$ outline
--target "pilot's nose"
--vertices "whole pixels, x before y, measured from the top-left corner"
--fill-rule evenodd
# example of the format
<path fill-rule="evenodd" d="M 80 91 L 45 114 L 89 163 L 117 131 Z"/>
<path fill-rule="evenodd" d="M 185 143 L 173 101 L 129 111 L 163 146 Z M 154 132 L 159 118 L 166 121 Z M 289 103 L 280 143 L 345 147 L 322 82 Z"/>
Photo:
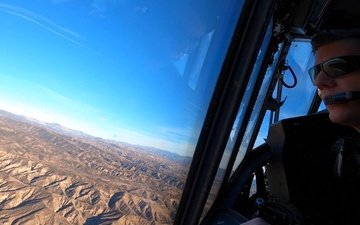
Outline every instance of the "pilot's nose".
<path fill-rule="evenodd" d="M 329 86 L 331 87 L 335 85 L 336 83 L 334 79 L 334 78 L 328 76 L 325 72 L 322 71 L 321 70 L 314 81 L 314 85 L 321 89 L 324 87 Z"/>

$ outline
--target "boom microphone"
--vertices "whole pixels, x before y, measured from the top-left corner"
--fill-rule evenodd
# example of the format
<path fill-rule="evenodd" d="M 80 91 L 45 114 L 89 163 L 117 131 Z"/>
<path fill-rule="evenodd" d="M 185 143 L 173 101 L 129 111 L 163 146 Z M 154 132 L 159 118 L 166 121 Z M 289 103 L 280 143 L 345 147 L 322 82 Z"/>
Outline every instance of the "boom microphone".
<path fill-rule="evenodd" d="M 343 92 L 335 94 L 336 95 L 327 96 L 324 98 L 323 99 L 325 105 L 336 104 L 340 104 L 348 102 L 349 100 L 353 100 L 360 99 L 360 91 L 349 91 L 347 92 Z"/>

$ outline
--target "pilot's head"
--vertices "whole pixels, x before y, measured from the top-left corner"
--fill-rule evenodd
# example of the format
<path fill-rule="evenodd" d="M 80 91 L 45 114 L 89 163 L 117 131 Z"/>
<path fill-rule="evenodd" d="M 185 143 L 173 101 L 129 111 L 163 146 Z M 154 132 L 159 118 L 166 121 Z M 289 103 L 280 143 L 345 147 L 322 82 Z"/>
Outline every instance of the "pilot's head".
<path fill-rule="evenodd" d="M 360 28 L 349 30 L 336 30 L 321 32 L 313 38 L 312 42 L 313 51 L 315 55 L 315 66 L 310 69 L 309 73 L 314 85 L 318 87 L 321 96 L 325 103 L 329 112 L 329 117 L 333 122 L 354 127 L 360 132 Z"/>

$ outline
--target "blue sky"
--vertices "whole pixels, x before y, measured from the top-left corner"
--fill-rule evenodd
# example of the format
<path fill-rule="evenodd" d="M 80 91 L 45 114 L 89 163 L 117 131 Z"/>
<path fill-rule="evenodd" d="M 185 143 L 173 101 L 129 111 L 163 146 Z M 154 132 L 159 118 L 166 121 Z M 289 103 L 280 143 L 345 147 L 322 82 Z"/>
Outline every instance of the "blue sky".
<path fill-rule="evenodd" d="M 212 69 L 211 74 L 202 80 L 206 87 L 199 87 L 198 77 L 213 34 L 214 24 L 223 11 L 207 3 L 207 14 L 201 12 L 201 7 L 191 1 L 182 1 L 173 6 L 171 1 L 162 1 L 161 8 L 148 1 L 104 0 L 83 1 L 67 0 L 40 0 L 28 1 L 10 0 L 0 2 L 0 26 L 1 30 L 0 53 L 0 109 L 32 117 L 47 122 L 53 122 L 100 137 L 156 147 L 184 155 L 192 155 L 217 76 L 220 70 L 221 60 Z M 195 66 L 190 67 L 189 77 L 185 78 L 185 69 L 192 55 Z M 221 58 L 225 53 L 215 49 L 214 54 Z M 229 36 L 218 41 L 229 42 Z M 224 4 L 224 7 L 233 8 L 230 4 Z M 228 23 L 230 27 L 234 24 Z"/>

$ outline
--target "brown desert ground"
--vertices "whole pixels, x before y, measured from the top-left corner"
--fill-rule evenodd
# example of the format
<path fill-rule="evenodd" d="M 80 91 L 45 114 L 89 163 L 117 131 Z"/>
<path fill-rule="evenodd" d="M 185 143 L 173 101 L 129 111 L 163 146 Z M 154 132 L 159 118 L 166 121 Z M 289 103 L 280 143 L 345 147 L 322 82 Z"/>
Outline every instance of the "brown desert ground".
<path fill-rule="evenodd" d="M 137 224 L 172 224 L 175 216 L 191 159 L 149 147 L 137 146 L 98 138 L 65 128 L 58 124 L 49 124 L 9 113 L 4 111 L 0 111 L 0 224 L 27 224 L 32 225 L 49 224 L 53 225 L 62 224 L 119 224 L 124 225 Z"/>

